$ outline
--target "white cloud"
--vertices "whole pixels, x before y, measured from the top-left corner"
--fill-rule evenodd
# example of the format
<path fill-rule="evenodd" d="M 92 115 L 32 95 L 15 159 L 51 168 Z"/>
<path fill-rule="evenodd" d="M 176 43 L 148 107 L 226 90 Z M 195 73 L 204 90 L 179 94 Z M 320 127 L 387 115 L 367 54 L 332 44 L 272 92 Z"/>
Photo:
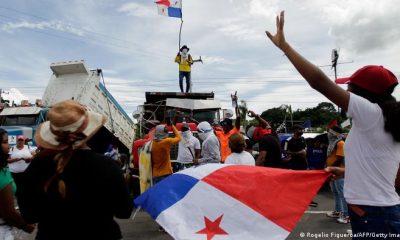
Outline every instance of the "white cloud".
<path fill-rule="evenodd" d="M 36 22 L 20 21 L 21 22 L 6 23 L 1 26 L 1 30 L 8 32 L 13 32 L 14 30 L 26 28 L 26 29 L 30 29 L 35 30 L 35 29 L 44 30 L 49 29 L 56 30 L 62 32 L 74 34 L 79 36 L 83 36 L 84 34 L 85 33 L 81 30 L 60 21 L 52 21 L 48 22 L 44 21 L 40 22 Z"/>
<path fill-rule="evenodd" d="M 268 18 L 275 17 L 277 13 L 281 10 L 278 6 L 279 0 L 251 0 L 249 4 L 250 6 L 250 12 L 249 10 L 250 15 L 254 15 Z"/>
<path fill-rule="evenodd" d="M 151 6 L 137 3 L 126 3 L 124 4 L 118 8 L 118 12 L 125 13 L 128 15 L 132 16 L 141 17 L 147 17 L 154 16 L 154 14 L 158 11 L 153 7 L 155 6 Z"/>
<path fill-rule="evenodd" d="M 327 101 L 324 97 L 307 86 L 288 60 L 265 36 L 264 30 L 275 31 L 275 16 L 281 10 L 286 10 L 285 34 L 291 45 L 316 65 L 330 64 L 330 53 L 333 48 L 341 49 L 339 61 L 354 61 L 354 63 L 338 65 L 338 76 L 347 76 L 365 64 L 381 64 L 397 73 L 400 53 L 399 30 L 399 5 L 393 0 L 372 1 L 326 0 L 251 0 L 247 1 L 231 0 L 184 1 L 181 45 L 187 44 L 193 57 L 203 56 L 204 64 L 194 64 L 192 74 L 195 92 L 215 92 L 226 108 L 230 106 L 229 94 L 237 90 L 241 99 L 248 100 L 249 107 L 262 111 L 269 107 L 276 107 L 282 104 L 292 104 L 293 108 L 314 107 L 320 101 Z M 19 89 L 31 100 L 41 96 L 52 72 L 48 69 L 50 62 L 83 59 L 93 68 L 102 68 L 107 87 L 127 111 L 144 102 L 144 91 L 178 91 L 178 66 L 174 61 L 178 46 L 180 19 L 157 15 L 157 8 L 153 1 L 101 0 L 90 0 L 86 1 L 72 0 L 50 2 L 45 5 L 24 0 L 24 6 L 11 1 L 5 5 L 23 12 L 28 12 L 30 16 L 3 11 L 1 13 L 17 19 L 0 24 L 2 52 L 0 57 L 1 71 L 1 85 L 9 87 L 27 87 Z M 333 79 L 332 70 L 328 67 L 322 69 Z M 288 81 L 298 81 L 304 83 L 291 86 Z M 61 39 L 51 35 L 62 35 Z"/>

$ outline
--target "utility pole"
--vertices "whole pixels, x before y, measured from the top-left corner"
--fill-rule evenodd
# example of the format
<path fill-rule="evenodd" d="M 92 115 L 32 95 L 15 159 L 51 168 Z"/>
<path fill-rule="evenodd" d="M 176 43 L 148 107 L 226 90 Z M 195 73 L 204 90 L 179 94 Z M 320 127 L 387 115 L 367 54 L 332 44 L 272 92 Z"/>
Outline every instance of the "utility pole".
<path fill-rule="evenodd" d="M 332 63 L 331 68 L 334 69 L 335 78 L 335 82 L 337 78 L 337 61 L 339 57 L 339 55 L 336 49 L 334 49 L 332 50 L 331 59 Z"/>
<path fill-rule="evenodd" d="M 331 65 L 327 65 L 319 66 L 320 67 L 331 67 L 334 71 L 335 82 L 337 79 L 337 65 L 340 64 L 345 64 L 352 63 L 355 61 L 342 62 L 338 62 L 339 54 L 338 50 L 336 49 L 332 49 L 331 56 Z M 340 115 L 340 109 L 338 105 L 338 112 Z"/>

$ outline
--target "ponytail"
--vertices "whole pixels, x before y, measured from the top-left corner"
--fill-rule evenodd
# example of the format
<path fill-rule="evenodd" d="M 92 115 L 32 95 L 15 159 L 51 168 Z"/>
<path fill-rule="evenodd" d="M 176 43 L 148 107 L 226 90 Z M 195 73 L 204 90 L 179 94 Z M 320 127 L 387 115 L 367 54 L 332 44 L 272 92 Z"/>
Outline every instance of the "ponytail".
<path fill-rule="evenodd" d="M 392 134 L 393 139 L 397 142 L 400 142 L 400 124 L 399 126 L 400 120 L 400 102 L 397 102 L 395 98 L 393 96 L 393 100 L 380 103 L 378 103 L 379 105 L 382 109 L 385 120 L 384 130 Z"/>

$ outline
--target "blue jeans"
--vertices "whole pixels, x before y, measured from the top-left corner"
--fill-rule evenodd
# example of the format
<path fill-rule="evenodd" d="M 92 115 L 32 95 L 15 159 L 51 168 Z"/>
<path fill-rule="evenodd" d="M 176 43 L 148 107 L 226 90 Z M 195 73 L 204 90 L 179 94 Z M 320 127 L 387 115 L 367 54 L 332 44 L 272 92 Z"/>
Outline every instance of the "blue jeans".
<path fill-rule="evenodd" d="M 183 79 L 185 76 L 186 80 L 186 93 L 188 93 L 190 88 L 190 84 L 191 74 L 190 72 L 184 72 L 180 71 L 179 74 L 179 83 L 181 92 L 185 92 L 183 90 Z"/>
<path fill-rule="evenodd" d="M 353 239 L 384 239 L 383 234 L 387 234 L 385 239 L 399 239 L 400 233 L 400 205 L 398 205 L 387 207 L 379 207 L 358 205 L 356 206 L 349 205 L 349 211 L 352 229 Z M 382 237 L 378 237 L 378 234 L 382 234 Z"/>
<path fill-rule="evenodd" d="M 344 179 L 342 178 L 329 183 L 334 194 L 335 202 L 335 211 L 343 213 L 344 217 L 349 216 L 347 204 L 344 197 L 344 191 L 343 193 L 344 183 Z"/>

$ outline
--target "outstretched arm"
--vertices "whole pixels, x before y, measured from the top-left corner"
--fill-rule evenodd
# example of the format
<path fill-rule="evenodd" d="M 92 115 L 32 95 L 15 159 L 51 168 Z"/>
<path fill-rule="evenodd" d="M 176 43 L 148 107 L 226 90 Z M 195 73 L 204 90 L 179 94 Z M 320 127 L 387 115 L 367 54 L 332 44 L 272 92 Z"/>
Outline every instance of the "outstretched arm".
<path fill-rule="evenodd" d="M 298 53 L 286 42 L 283 29 L 284 25 L 284 11 L 282 11 L 276 19 L 277 31 L 275 35 L 272 35 L 270 32 L 266 31 L 267 35 L 270 39 L 278 48 L 282 50 L 297 70 L 305 79 L 311 87 L 318 91 L 330 100 L 343 109 L 347 112 L 350 95 L 349 93 L 338 86 L 333 82 L 316 66 L 310 62 Z"/>
<path fill-rule="evenodd" d="M 259 125 L 263 128 L 271 128 L 270 124 L 264 119 L 259 115 L 254 113 L 256 112 L 249 110 L 249 114 L 248 112 L 249 117 L 254 117 L 257 121 L 258 119 Z"/>

